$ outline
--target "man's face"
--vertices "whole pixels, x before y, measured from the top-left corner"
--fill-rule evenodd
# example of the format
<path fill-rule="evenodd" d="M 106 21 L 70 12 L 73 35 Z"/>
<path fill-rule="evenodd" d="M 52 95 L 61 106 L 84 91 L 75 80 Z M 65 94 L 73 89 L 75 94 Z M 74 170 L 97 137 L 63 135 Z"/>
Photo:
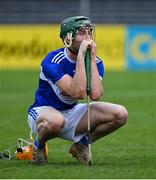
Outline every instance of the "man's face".
<path fill-rule="evenodd" d="M 83 40 L 92 39 L 93 39 L 93 28 L 89 27 L 82 27 L 84 28 L 79 28 L 81 29 L 77 30 L 76 35 L 72 43 L 71 47 L 76 50 L 78 51 L 81 43 Z"/>

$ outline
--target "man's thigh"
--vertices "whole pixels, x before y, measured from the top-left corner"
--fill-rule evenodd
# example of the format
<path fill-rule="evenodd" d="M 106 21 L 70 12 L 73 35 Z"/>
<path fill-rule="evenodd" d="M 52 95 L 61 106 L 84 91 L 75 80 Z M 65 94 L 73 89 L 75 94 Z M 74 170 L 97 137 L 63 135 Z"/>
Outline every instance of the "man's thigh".
<path fill-rule="evenodd" d="M 111 121 L 113 119 L 118 108 L 120 108 L 120 105 L 111 103 L 103 102 L 93 102 L 91 103 L 90 104 L 90 125 L 91 130 L 95 129 L 98 125 Z M 86 132 L 87 130 L 88 122 L 87 111 L 82 118 L 77 126 L 76 130 L 76 134 L 80 134 Z"/>
<path fill-rule="evenodd" d="M 28 115 L 28 123 L 33 133 L 36 133 L 37 131 L 37 124 L 44 120 L 52 119 L 50 120 L 55 121 L 56 121 L 58 116 L 61 116 L 62 114 L 60 112 L 53 108 L 49 106 L 44 106 L 40 107 L 36 107 L 31 109 Z"/>
<path fill-rule="evenodd" d="M 48 106 L 44 106 L 43 109 L 42 107 L 38 114 L 37 120 L 37 124 L 40 120 L 44 119 L 47 120 L 45 119 L 55 121 L 56 120 L 57 122 L 61 115 L 63 118 L 63 116 L 61 112 L 57 110 L 52 107 Z"/>

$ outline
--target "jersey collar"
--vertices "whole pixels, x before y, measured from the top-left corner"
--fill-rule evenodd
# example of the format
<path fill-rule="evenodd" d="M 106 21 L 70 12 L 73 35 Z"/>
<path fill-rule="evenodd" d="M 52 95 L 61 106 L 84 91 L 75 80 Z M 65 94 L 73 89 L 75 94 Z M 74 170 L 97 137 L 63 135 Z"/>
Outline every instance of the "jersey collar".
<path fill-rule="evenodd" d="M 64 48 L 64 52 L 65 56 L 66 57 L 69 62 L 70 60 L 70 62 L 75 64 L 76 62 L 70 58 L 67 54 L 67 48 Z"/>

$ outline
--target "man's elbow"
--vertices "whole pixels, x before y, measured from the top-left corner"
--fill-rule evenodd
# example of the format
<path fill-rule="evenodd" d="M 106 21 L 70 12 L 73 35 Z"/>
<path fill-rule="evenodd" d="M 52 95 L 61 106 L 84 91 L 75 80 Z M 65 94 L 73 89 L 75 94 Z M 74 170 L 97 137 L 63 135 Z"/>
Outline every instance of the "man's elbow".
<path fill-rule="evenodd" d="M 86 95 L 86 91 L 83 89 L 79 91 L 77 95 L 77 98 L 80 99 L 84 99 Z"/>
<path fill-rule="evenodd" d="M 72 95 L 72 97 L 79 99 L 84 99 L 86 95 L 86 89 L 78 89 L 80 90 L 75 90 Z"/>
<path fill-rule="evenodd" d="M 96 101 L 98 101 L 99 100 L 101 96 L 93 95 L 90 96 L 91 100 Z"/>
<path fill-rule="evenodd" d="M 90 98 L 94 101 L 98 101 L 103 94 L 103 92 L 101 91 L 94 91 L 93 93 L 92 91 Z"/>

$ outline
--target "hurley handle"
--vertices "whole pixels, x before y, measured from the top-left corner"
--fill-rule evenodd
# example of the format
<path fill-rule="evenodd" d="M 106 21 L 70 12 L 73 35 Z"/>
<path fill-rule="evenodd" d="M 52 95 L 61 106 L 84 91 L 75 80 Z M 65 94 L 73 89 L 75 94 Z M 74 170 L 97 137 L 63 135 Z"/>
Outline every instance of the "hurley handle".
<path fill-rule="evenodd" d="M 87 95 L 90 95 L 90 87 L 91 89 L 90 84 L 90 75 L 91 77 L 90 68 L 91 70 L 90 65 L 90 50 L 91 49 L 87 48 L 85 60 L 85 65 L 86 73 L 86 77 L 87 81 L 86 86 Z"/>

